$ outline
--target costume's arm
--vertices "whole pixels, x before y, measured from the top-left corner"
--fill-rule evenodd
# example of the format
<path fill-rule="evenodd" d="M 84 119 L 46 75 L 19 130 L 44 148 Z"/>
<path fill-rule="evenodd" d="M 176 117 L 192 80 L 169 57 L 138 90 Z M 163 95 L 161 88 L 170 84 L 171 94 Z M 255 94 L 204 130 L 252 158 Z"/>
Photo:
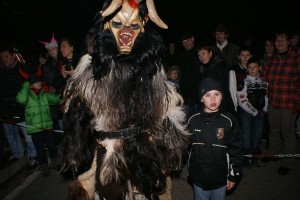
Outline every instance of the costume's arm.
<path fill-rule="evenodd" d="M 183 99 L 180 94 L 177 93 L 175 88 L 168 82 L 166 84 L 168 88 L 167 97 L 166 101 L 168 102 L 166 113 L 164 117 L 163 125 L 165 128 L 166 132 L 163 137 L 165 143 L 168 147 L 171 153 L 165 159 L 170 161 L 173 167 L 173 170 L 179 169 L 182 163 L 180 163 L 183 155 L 187 154 L 189 132 L 187 131 L 186 124 L 185 114 L 183 110 Z"/>
<path fill-rule="evenodd" d="M 91 137 L 91 125 L 92 113 L 90 108 L 82 95 L 80 88 L 80 85 L 83 80 L 81 78 L 81 74 L 85 74 L 80 70 L 84 70 L 89 64 L 89 58 L 85 56 L 86 59 L 79 64 L 76 69 L 77 73 L 76 75 L 70 78 L 64 94 L 63 104 L 65 107 L 65 135 L 61 143 L 60 148 L 60 162 L 62 166 L 62 170 L 64 171 L 71 167 L 76 170 L 82 165 L 86 164 L 91 165 L 93 155 L 91 155 L 93 151 L 91 144 L 93 144 Z"/>
<path fill-rule="evenodd" d="M 81 101 L 79 97 L 75 97 L 75 98 L 71 100 L 69 109 L 65 115 L 65 135 L 61 144 L 61 149 L 60 149 L 62 165 L 63 169 L 67 170 L 66 169 L 72 166 L 75 167 L 75 170 L 87 161 L 91 161 L 91 155 L 90 150 L 88 144 L 93 142 L 90 142 L 91 130 L 89 124 L 90 124 L 91 114 L 89 108 Z"/>

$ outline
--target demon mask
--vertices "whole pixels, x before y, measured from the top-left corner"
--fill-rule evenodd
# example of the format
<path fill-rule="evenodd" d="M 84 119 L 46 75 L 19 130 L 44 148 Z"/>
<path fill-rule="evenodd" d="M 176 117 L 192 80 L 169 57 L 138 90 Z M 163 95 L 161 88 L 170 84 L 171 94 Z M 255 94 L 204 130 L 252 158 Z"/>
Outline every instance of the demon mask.
<path fill-rule="evenodd" d="M 114 36 L 117 43 L 118 49 L 121 54 L 129 54 L 131 51 L 135 41 L 140 32 L 144 32 L 144 27 L 148 19 L 148 15 L 142 18 L 139 14 L 139 10 L 138 5 L 143 0 L 113 0 L 107 9 L 101 12 L 102 17 L 108 16 L 115 12 L 120 6 L 122 6 L 119 12 L 114 16 L 113 16 L 111 20 L 105 23 L 105 29 L 110 29 Z M 146 4 L 148 9 L 149 14 L 149 18 L 156 24 L 160 27 L 166 29 L 168 28 L 166 24 L 160 19 L 156 11 L 153 0 L 146 0 Z"/>

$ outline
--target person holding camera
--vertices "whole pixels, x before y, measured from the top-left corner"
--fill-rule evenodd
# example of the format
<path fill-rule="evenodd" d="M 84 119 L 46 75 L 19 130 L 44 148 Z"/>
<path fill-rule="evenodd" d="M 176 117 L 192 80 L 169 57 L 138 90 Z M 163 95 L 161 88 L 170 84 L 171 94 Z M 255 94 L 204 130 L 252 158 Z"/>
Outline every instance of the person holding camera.
<path fill-rule="evenodd" d="M 77 45 L 73 39 L 66 37 L 61 40 L 60 48 L 63 58 L 61 68 L 61 73 L 63 77 L 63 78 L 67 79 L 73 74 L 77 64 L 79 60 L 79 56 L 77 53 Z"/>
<path fill-rule="evenodd" d="M 78 62 L 80 57 L 78 53 L 78 48 L 76 42 L 72 39 L 68 37 L 65 37 L 61 39 L 60 46 L 61 54 L 63 58 L 60 62 L 60 75 L 56 78 L 55 82 L 55 86 L 57 89 L 59 94 L 63 94 L 67 81 L 68 78 L 73 74 Z"/>
<path fill-rule="evenodd" d="M 60 44 L 60 49 L 62 57 L 62 60 L 61 60 L 59 65 L 60 69 L 60 73 L 55 79 L 53 83 L 53 84 L 57 91 L 56 93 L 61 95 L 62 97 L 67 83 L 67 81 L 72 74 L 73 74 L 79 60 L 80 56 L 78 52 L 78 47 L 75 41 L 69 37 L 65 37 L 61 39 Z M 60 130 L 64 130 L 63 119 L 63 112 L 61 108 L 59 106 L 58 111 L 58 125 Z"/>

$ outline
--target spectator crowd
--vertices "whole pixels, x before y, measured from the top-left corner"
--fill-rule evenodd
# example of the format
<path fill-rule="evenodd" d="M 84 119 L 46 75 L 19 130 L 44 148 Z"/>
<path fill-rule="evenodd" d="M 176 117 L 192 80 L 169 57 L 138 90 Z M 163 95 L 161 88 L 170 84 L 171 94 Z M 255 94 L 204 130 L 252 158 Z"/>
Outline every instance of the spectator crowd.
<path fill-rule="evenodd" d="M 186 114 L 186 121 L 192 135 L 191 143 L 216 144 L 223 138 L 229 141 L 217 145 L 225 146 L 227 150 L 223 152 L 216 150 L 206 151 L 204 147 L 191 147 L 192 159 L 189 171 L 194 185 L 195 196 L 210 195 L 205 192 L 211 189 L 218 197 L 223 196 L 226 189 L 231 189 L 238 180 L 243 167 L 250 168 L 258 165 L 263 161 L 277 161 L 277 157 L 269 155 L 287 154 L 296 155 L 296 141 L 300 136 L 300 32 L 293 31 L 279 30 L 273 33 L 273 37 L 265 38 L 264 44 L 256 44 L 264 49 L 263 53 L 256 52 L 251 42 L 236 44 L 230 40 L 230 32 L 225 24 L 219 23 L 214 30 L 214 44 L 206 41 L 196 41 L 193 33 L 189 32 L 182 33 L 178 41 L 170 40 L 165 43 L 168 64 L 165 68 L 167 77 L 184 100 L 183 108 Z M 50 174 L 48 169 L 57 165 L 57 148 L 64 131 L 64 117 L 60 102 L 63 97 L 68 78 L 72 75 L 83 52 L 78 44 L 71 37 L 61 37 L 58 41 L 53 33 L 49 41 L 37 40 L 43 48 L 33 56 L 28 56 L 25 50 L 20 52 L 17 44 L 9 41 L 0 44 L 0 114 L 1 132 L 9 145 L 9 157 L 6 158 L 3 146 L 4 141 L 0 141 L 0 162 L 13 162 L 25 156 L 29 157 L 27 171 L 41 169 L 46 177 Z M 214 173 L 204 168 L 215 162 L 216 157 L 227 153 L 231 156 L 234 175 L 228 176 L 229 182 L 226 183 L 227 174 L 217 174 L 221 182 L 216 181 L 212 183 L 201 181 L 208 179 L 205 173 Z M 284 176 L 293 168 L 293 158 L 283 158 L 278 161 L 282 163 L 277 173 Z M 263 140 L 268 142 L 267 152 L 262 152 L 260 145 Z M 46 148 L 49 152 L 51 163 L 47 161 Z M 203 138 L 201 134 L 208 134 L 210 138 Z M 200 156 L 194 156 L 193 151 L 199 152 Z M 198 163 L 197 158 L 204 161 Z M 212 124 L 207 127 L 206 122 Z M 212 161 L 206 157 L 213 157 Z M 203 133 L 198 131 L 204 129 Z M 252 155 L 247 157 L 242 155 Z"/>

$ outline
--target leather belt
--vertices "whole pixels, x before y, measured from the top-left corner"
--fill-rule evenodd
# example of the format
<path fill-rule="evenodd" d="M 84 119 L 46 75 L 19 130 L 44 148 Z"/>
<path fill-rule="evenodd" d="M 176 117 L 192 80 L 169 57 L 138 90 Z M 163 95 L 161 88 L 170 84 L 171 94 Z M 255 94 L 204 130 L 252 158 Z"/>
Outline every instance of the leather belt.
<path fill-rule="evenodd" d="M 123 129 L 116 131 L 107 132 L 103 131 L 95 131 L 95 137 L 98 139 L 128 139 L 137 136 L 140 132 L 140 128 L 138 127 L 132 127 L 134 128 L 129 128 Z"/>

